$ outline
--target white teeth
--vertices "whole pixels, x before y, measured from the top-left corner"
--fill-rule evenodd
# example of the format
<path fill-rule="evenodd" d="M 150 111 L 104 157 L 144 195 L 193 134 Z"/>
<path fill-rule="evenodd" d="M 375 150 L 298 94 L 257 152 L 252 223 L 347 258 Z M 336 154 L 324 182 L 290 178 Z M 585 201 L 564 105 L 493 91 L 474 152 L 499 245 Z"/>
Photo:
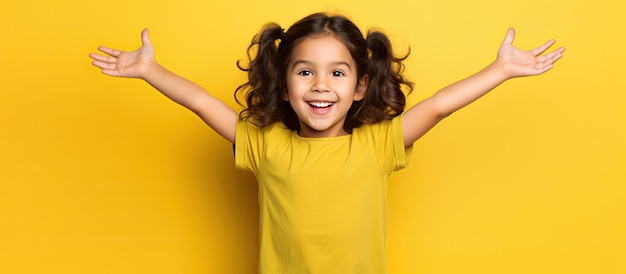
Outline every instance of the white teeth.
<path fill-rule="evenodd" d="M 334 103 L 328 102 L 310 102 L 309 104 L 314 107 L 320 107 L 318 108 L 328 107 L 332 105 Z"/>

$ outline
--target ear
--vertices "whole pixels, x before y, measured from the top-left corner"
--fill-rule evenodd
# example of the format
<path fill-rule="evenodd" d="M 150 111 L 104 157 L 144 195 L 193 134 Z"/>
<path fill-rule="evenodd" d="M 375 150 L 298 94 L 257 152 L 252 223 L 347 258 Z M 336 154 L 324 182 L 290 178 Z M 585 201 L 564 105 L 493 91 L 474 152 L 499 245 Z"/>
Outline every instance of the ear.
<path fill-rule="evenodd" d="M 286 90 L 282 92 L 282 100 L 285 101 L 289 101 L 289 96 L 287 91 Z"/>
<path fill-rule="evenodd" d="M 354 96 L 354 101 L 358 101 L 362 100 L 365 96 L 369 81 L 369 77 L 367 74 L 363 76 L 358 80 Z"/>

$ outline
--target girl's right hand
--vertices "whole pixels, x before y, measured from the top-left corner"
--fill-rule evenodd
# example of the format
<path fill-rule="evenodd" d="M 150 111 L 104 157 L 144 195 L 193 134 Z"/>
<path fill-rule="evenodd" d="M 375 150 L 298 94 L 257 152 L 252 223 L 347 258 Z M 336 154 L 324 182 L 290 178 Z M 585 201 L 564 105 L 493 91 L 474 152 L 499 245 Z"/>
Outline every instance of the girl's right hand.
<path fill-rule="evenodd" d="M 136 78 L 143 78 L 146 72 L 152 67 L 157 65 L 155 60 L 153 47 L 149 38 L 148 29 L 144 29 L 141 34 L 142 46 L 134 51 L 127 52 L 102 46 L 98 47 L 98 50 L 108 55 L 103 55 L 95 53 L 90 53 L 89 57 L 93 59 L 93 65 L 101 69 L 102 73 L 110 76 Z"/>

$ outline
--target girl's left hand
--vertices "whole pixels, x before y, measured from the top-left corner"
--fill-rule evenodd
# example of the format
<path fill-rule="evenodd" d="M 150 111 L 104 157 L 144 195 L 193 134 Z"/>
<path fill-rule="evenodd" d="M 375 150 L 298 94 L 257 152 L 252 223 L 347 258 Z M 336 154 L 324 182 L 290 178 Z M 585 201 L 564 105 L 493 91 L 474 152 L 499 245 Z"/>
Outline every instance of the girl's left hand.
<path fill-rule="evenodd" d="M 551 69 L 556 61 L 560 59 L 565 48 L 561 47 L 549 53 L 541 55 L 556 42 L 552 39 L 542 45 L 530 51 L 522 51 L 512 45 L 515 35 L 515 31 L 513 28 L 509 28 L 505 38 L 499 49 L 496 62 L 508 78 L 537 75 L 541 74 Z"/>

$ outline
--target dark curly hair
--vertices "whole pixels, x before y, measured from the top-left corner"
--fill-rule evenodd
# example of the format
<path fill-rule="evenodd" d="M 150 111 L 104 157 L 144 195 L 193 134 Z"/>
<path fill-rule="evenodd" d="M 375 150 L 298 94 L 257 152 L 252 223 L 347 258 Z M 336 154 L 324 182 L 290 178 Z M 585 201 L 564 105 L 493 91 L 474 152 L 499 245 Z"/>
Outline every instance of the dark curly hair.
<path fill-rule="evenodd" d="M 286 74 L 288 63 L 292 50 L 306 38 L 330 34 L 334 35 L 344 43 L 357 65 L 357 80 L 367 75 L 369 80 L 364 99 L 353 103 L 347 114 L 344 130 L 349 132 L 365 123 L 373 123 L 391 119 L 403 113 L 406 103 L 405 96 L 401 88 L 405 85 L 410 93 L 413 89 L 413 83 L 401 76 L 405 66 L 401 63 L 409 56 L 395 57 L 388 37 L 380 30 L 370 30 L 365 39 L 357 26 L 344 16 L 315 13 L 298 21 L 285 32 L 276 22 L 265 25 L 261 32 L 254 37 L 248 49 L 249 64 L 247 68 L 238 61 L 237 66 L 248 74 L 248 82 L 238 87 L 235 92 L 235 99 L 244 109 L 240 114 L 240 118 L 249 119 L 258 126 L 264 127 L 280 120 L 292 130 L 299 130 L 298 117 L 287 101 L 283 101 L 283 94 L 287 91 Z M 239 100 L 241 96 L 245 97 L 245 105 Z"/>

